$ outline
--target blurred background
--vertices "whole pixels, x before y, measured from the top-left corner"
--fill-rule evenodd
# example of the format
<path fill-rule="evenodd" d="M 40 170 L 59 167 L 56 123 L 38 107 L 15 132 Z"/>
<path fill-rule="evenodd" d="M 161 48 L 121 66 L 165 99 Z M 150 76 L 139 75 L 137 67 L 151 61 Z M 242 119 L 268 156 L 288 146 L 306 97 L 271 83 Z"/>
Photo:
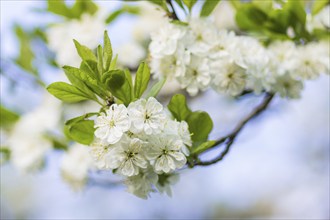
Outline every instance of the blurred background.
<path fill-rule="evenodd" d="M 1 219 L 157 219 L 171 219 L 175 218 L 190 219 L 250 218 L 273 219 L 329 219 L 330 196 L 329 175 L 330 169 L 329 165 L 330 101 L 329 102 L 330 86 L 329 76 L 323 75 L 316 80 L 307 82 L 299 100 L 287 100 L 277 97 L 267 111 L 247 125 L 241 133 L 227 157 L 222 161 L 212 166 L 183 170 L 179 182 L 173 186 L 173 194 L 172 198 L 154 193 L 148 200 L 140 199 L 126 192 L 124 186 L 111 184 L 89 183 L 84 190 L 74 190 L 62 179 L 59 167 L 62 151 L 51 151 L 46 156 L 47 160 L 44 169 L 39 172 L 29 173 L 20 172 L 10 164 L 1 165 Z M 25 28 L 48 24 L 56 21 L 56 17 L 42 13 L 37 9 L 44 8 L 46 3 L 42 1 L 1 1 L 1 72 L 6 71 L 6 77 L 1 73 L 1 103 L 19 113 L 23 113 L 33 110 L 42 100 L 43 92 L 30 77 L 25 77 L 21 70 L 13 67 L 8 61 L 19 53 L 19 42 L 13 30 L 16 23 Z M 211 91 L 207 91 L 189 102 L 193 110 L 201 109 L 208 112 L 216 124 L 210 138 L 216 138 L 231 130 L 240 119 L 249 112 L 261 101 L 261 97 L 252 96 L 241 100 L 234 100 Z M 138 61 L 146 56 L 144 49 L 132 49 L 132 34 L 137 26 L 151 27 L 133 15 L 125 14 L 106 27 L 115 50 L 120 55 L 135 53 Z M 56 68 L 44 65 L 39 70 L 46 84 L 61 79 L 64 75 Z M 110 11 L 120 7 L 121 1 L 98 1 L 101 8 Z M 214 151 L 207 154 L 204 159 L 210 158 L 218 152 Z M 1 139 L 6 139 L 6 134 L 1 133 Z"/>

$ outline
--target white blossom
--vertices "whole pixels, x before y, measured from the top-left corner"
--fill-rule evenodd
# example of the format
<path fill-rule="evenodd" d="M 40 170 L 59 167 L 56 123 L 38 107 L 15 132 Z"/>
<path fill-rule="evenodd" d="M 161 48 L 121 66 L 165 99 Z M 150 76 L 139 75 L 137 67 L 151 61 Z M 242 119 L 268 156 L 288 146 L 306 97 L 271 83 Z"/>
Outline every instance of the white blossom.
<path fill-rule="evenodd" d="M 86 146 L 76 143 L 69 148 L 68 152 L 66 152 L 63 156 L 61 163 L 61 170 L 63 178 L 72 186 L 75 188 L 79 188 L 82 187 L 87 179 L 88 175 L 88 171 L 93 167 L 93 162 L 91 156 L 90 157 L 88 146 Z"/>
<path fill-rule="evenodd" d="M 149 143 L 149 147 L 146 150 L 146 157 L 150 160 L 154 161 L 153 165 L 156 173 L 161 173 L 163 172 L 168 173 L 174 171 L 175 169 L 182 168 L 186 163 L 186 157 L 181 151 L 182 144 L 180 140 L 173 139 L 169 136 L 158 136 L 151 139 Z"/>
<path fill-rule="evenodd" d="M 301 81 L 293 79 L 289 74 L 285 74 L 285 75 L 280 76 L 276 79 L 276 83 L 272 86 L 272 91 L 279 93 L 282 98 L 287 97 L 293 99 L 295 99 L 300 98 L 300 94 L 302 89 L 303 89 L 303 85 Z"/>
<path fill-rule="evenodd" d="M 149 46 L 150 53 L 151 53 L 153 57 L 157 58 L 174 54 L 177 48 L 178 40 L 182 38 L 183 37 L 185 33 L 184 29 L 180 27 L 170 23 L 168 23 L 163 26 L 158 31 L 151 34 L 151 37 L 152 41 Z"/>
<path fill-rule="evenodd" d="M 197 95 L 197 94 L 199 90 L 205 90 L 209 85 L 211 80 L 210 71 L 207 59 L 198 57 L 199 56 L 192 56 L 191 59 L 190 63 L 187 67 L 187 68 L 186 72 L 184 76 L 179 78 L 179 80 L 181 83 L 182 88 L 186 88 L 189 94 L 193 96 Z"/>
<path fill-rule="evenodd" d="M 50 49 L 56 53 L 56 59 L 57 63 L 61 66 L 66 65 L 75 66 L 79 66 L 81 59 L 76 51 L 73 39 L 77 40 L 80 43 L 90 48 L 96 48 L 102 38 L 104 31 L 106 28 L 104 13 L 100 8 L 94 15 L 86 14 L 82 14 L 80 19 L 75 19 L 63 21 L 62 23 L 55 24 L 49 27 L 46 33 Z"/>
<path fill-rule="evenodd" d="M 201 19 L 199 18 L 197 19 L 192 19 L 189 21 L 190 33 L 192 34 L 193 38 L 192 44 L 188 45 L 189 50 L 194 54 L 197 55 L 206 55 L 211 48 L 213 47 L 216 42 L 218 36 L 217 34 L 217 30 L 213 23 L 205 19 Z"/>
<path fill-rule="evenodd" d="M 109 161 L 107 159 L 108 153 L 109 155 L 110 150 L 113 146 L 109 144 L 106 142 L 102 141 L 99 139 L 95 138 L 95 139 L 91 145 L 90 146 L 90 153 L 92 157 L 94 160 L 95 166 L 99 169 L 110 169 L 109 165 Z"/>
<path fill-rule="evenodd" d="M 143 142 L 136 138 L 132 138 L 134 139 L 129 139 L 121 142 L 117 144 L 119 146 L 114 146 L 110 151 L 106 159 L 109 161 L 109 167 L 112 169 L 117 169 L 117 172 L 125 176 L 136 176 L 139 172 L 139 168 L 147 168 L 148 163 L 143 154 Z"/>
<path fill-rule="evenodd" d="M 61 113 L 60 108 L 61 107 L 60 102 L 46 92 L 40 106 L 28 113 L 21 116 L 8 135 L 7 143 L 11 151 L 11 160 L 15 167 L 22 171 L 32 171 L 38 169 L 43 165 L 46 153 L 52 148 L 52 142 L 46 138 L 47 134 L 52 132 L 57 128 Z"/>
<path fill-rule="evenodd" d="M 149 197 L 150 192 L 154 192 L 155 191 L 152 186 L 152 185 L 156 184 L 158 180 L 158 176 L 153 170 L 150 166 L 146 169 L 142 170 L 138 175 L 129 177 L 125 180 L 125 183 L 127 187 L 127 191 L 141 198 L 146 199 Z"/>
<path fill-rule="evenodd" d="M 244 89 L 246 85 L 246 70 L 240 66 L 238 65 L 232 60 L 232 61 L 228 62 L 230 61 L 225 62 L 221 61 L 213 62 L 212 69 L 213 80 L 212 81 L 212 87 L 218 92 L 226 93 L 230 95 L 235 96 L 241 93 Z"/>
<path fill-rule="evenodd" d="M 299 62 L 298 63 L 297 68 L 292 71 L 292 76 L 295 78 L 306 80 L 307 79 L 314 79 L 318 77 L 321 73 L 328 73 L 330 64 L 329 63 L 330 56 L 329 55 L 329 43 L 322 42 L 320 43 L 312 43 L 305 45 L 307 46 L 302 46 L 298 47 L 298 58 Z"/>
<path fill-rule="evenodd" d="M 114 104 L 104 113 L 102 112 L 97 118 L 95 121 L 95 128 L 97 128 L 95 131 L 95 136 L 100 139 L 106 141 L 110 144 L 113 144 L 119 141 L 123 135 L 123 133 L 129 130 L 130 126 L 130 121 L 128 116 L 128 112 L 126 108 L 123 104 L 117 105 L 118 104 Z"/>
<path fill-rule="evenodd" d="M 173 173 L 171 174 L 165 174 L 159 175 L 158 179 L 159 179 L 156 185 L 156 187 L 160 193 L 166 193 L 170 198 L 172 195 L 172 193 L 171 186 L 175 184 L 179 181 L 179 176 L 177 173 Z"/>
<path fill-rule="evenodd" d="M 276 69 L 277 74 L 281 75 L 292 72 L 296 67 L 298 64 L 298 53 L 297 49 L 295 45 L 292 41 L 274 41 L 268 48 L 270 51 L 272 62 L 276 63 Z"/>
<path fill-rule="evenodd" d="M 151 135 L 153 133 L 160 133 L 164 126 L 164 120 L 166 117 L 164 112 L 163 107 L 155 98 L 151 97 L 147 100 L 142 98 L 136 101 L 131 103 L 128 107 L 129 116 L 132 123 L 131 129 L 133 133 L 145 132 L 147 135 Z"/>

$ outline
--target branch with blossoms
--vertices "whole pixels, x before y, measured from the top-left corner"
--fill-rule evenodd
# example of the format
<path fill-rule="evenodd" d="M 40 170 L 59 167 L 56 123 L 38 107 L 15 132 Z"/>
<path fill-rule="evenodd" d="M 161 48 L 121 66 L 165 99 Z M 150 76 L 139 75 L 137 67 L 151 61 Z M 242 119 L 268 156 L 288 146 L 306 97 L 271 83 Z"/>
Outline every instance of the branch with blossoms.
<path fill-rule="evenodd" d="M 103 35 L 103 46 L 94 41 L 88 45 L 78 40 L 64 44 L 66 51 L 59 47 L 56 37 L 69 27 L 80 27 L 78 20 L 93 27 L 104 30 L 104 20 L 111 22 L 124 12 L 137 13 L 134 7 L 123 6 L 104 19 L 102 26 L 97 25 L 99 20 L 95 6 L 91 1 L 78 1 L 71 7 L 62 2 L 56 3 L 49 1 L 48 10 L 71 19 L 68 26 L 64 25 L 53 28 L 47 34 L 50 49 L 56 52 L 56 64 L 61 65 L 69 82 L 54 82 L 47 87 L 48 92 L 65 103 L 83 103 L 88 100 L 94 102 L 98 105 L 92 111 L 66 121 L 64 127 L 65 140 L 77 143 L 68 147 L 57 142 L 58 149 L 66 150 L 63 162 L 62 176 L 78 187 L 90 170 L 102 171 L 108 176 L 110 172 L 124 180 L 110 185 L 125 184 L 128 192 L 142 198 L 147 198 L 151 192 L 157 192 L 171 194 L 170 186 L 178 180 L 179 172 L 183 167 L 208 166 L 219 162 L 225 158 L 245 125 L 266 110 L 275 96 L 290 99 L 299 98 L 305 81 L 317 78 L 321 73 L 329 72 L 328 60 L 329 56 L 328 42 L 322 40 L 328 33 L 328 27 L 311 31 L 306 22 L 307 15 L 303 1 L 276 1 L 277 7 L 257 1 L 247 2 L 234 1 L 230 3 L 236 11 L 236 21 L 238 30 L 229 30 L 217 27 L 210 17 L 218 4 L 218 0 L 152 0 L 162 21 L 159 29 L 151 33 L 147 60 L 133 65 L 126 56 L 115 55 L 107 31 Z M 241 98 L 248 94 L 264 95 L 263 100 L 227 135 L 216 140 L 210 140 L 209 135 L 215 125 L 208 113 L 204 111 L 192 111 L 188 104 L 187 97 L 191 98 L 209 89 L 236 98 Z M 167 84 L 178 83 L 181 91 L 171 87 L 171 98 L 168 104 L 161 103 L 158 94 L 163 93 Z M 224 149 L 210 161 L 201 160 L 202 154 L 216 148 Z M 34 71 L 31 60 L 25 63 L 22 55 L 18 60 L 27 69 Z M 326 5 L 314 4 L 312 13 L 318 14 Z M 0 110 L 17 121 L 17 116 L 4 109 Z M 92 185 L 99 182 L 91 175 L 88 182 Z M 195 16 L 194 11 L 200 5 L 199 16 Z M 124 57 L 129 65 L 121 65 Z M 26 42 L 26 37 L 22 34 L 21 41 Z M 106 178 L 102 185 L 109 183 Z M 88 37 L 99 38 L 93 34 Z M 89 12 L 84 14 L 83 7 Z M 92 17 L 96 17 L 94 26 Z M 75 28 L 80 31 L 87 28 Z M 51 109 L 48 104 L 47 112 Z M 22 144 L 16 141 L 17 146 Z M 71 54 L 76 49 L 77 53 Z M 30 52 L 30 48 L 24 49 Z"/>

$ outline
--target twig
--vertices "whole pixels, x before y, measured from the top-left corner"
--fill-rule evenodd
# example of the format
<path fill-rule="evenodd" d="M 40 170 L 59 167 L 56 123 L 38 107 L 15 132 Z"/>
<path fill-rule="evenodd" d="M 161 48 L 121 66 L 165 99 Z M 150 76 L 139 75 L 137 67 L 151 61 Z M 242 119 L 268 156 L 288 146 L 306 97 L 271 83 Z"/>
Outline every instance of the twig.
<path fill-rule="evenodd" d="M 256 107 L 243 121 L 241 121 L 239 125 L 228 135 L 224 137 L 218 139 L 215 143 L 210 149 L 214 148 L 221 144 L 225 143 L 226 148 L 225 146 L 224 152 L 223 150 L 220 155 L 212 160 L 208 161 L 203 161 L 197 160 L 193 165 L 206 166 L 216 163 L 221 160 L 226 156 L 230 149 L 238 134 L 249 121 L 257 116 L 265 110 L 266 110 L 269 104 L 273 98 L 275 94 L 267 93 L 263 100 L 261 104 Z"/>

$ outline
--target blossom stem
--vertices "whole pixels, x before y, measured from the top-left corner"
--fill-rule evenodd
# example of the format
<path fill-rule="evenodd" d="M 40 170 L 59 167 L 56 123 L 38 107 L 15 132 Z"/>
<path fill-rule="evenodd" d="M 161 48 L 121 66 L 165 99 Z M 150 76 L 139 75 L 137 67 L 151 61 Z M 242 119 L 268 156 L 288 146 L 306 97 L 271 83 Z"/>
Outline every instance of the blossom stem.
<path fill-rule="evenodd" d="M 266 93 L 266 94 L 263 100 L 260 105 L 257 106 L 245 119 L 241 121 L 235 129 L 228 135 L 224 137 L 218 139 L 215 143 L 210 149 L 212 149 L 218 146 L 218 145 L 225 144 L 225 148 L 221 153 L 220 155 L 213 159 L 209 161 L 200 161 L 199 159 L 194 163 L 195 167 L 197 165 L 202 166 L 206 166 L 214 164 L 220 161 L 226 156 L 239 133 L 243 128 L 249 121 L 257 116 L 267 109 L 274 96 L 274 94 L 270 93 Z"/>

